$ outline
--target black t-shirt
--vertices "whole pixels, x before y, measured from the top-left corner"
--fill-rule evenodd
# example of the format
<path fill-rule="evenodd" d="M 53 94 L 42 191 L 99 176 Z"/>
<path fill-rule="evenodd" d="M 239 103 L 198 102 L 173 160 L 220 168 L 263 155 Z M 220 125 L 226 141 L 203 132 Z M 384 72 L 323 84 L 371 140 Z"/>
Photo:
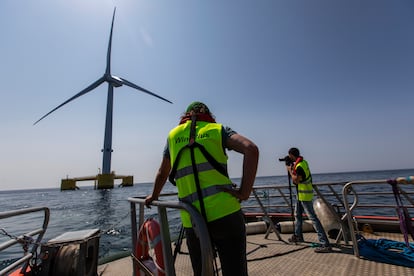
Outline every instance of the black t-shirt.
<path fill-rule="evenodd" d="M 302 167 L 300 167 L 300 166 L 296 168 L 296 174 L 297 176 L 301 176 L 302 181 L 306 180 L 306 176 L 305 172 Z"/>

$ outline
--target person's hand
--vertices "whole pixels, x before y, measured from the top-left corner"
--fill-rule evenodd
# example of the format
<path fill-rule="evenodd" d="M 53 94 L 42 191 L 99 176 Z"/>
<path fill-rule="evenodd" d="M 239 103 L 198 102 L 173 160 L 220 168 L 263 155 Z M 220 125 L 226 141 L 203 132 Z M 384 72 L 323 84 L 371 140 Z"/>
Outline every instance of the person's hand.
<path fill-rule="evenodd" d="M 150 203 L 151 205 L 152 201 L 156 200 L 158 198 L 154 198 L 152 195 L 148 195 L 145 199 L 145 203 L 146 207 L 151 208 Z"/>
<path fill-rule="evenodd" d="M 292 175 L 292 166 L 290 165 L 285 167 L 287 168 L 286 169 L 289 174 Z"/>
<path fill-rule="evenodd" d="M 408 184 L 413 182 L 413 180 L 411 176 L 406 176 L 408 177 L 400 177 L 396 178 L 396 182 L 400 184 Z"/>
<path fill-rule="evenodd" d="M 397 179 L 396 177 L 396 182 L 400 184 L 407 184 L 407 182 L 405 178 L 403 177 L 398 177 Z"/>
<path fill-rule="evenodd" d="M 238 187 L 234 184 L 232 184 L 232 187 L 234 188 L 229 188 L 225 187 L 221 188 L 224 192 L 226 192 L 230 194 L 239 200 L 239 202 L 244 201 L 242 200 L 246 200 L 250 197 L 248 195 L 247 198 L 244 196 L 242 194 L 240 190 L 241 189 L 235 188 Z"/>

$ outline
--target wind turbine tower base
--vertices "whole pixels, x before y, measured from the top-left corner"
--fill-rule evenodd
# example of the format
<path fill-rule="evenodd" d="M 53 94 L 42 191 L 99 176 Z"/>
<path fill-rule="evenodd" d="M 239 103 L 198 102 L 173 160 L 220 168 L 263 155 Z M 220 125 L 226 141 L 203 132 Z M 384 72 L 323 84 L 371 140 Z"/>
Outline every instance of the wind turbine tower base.
<path fill-rule="evenodd" d="M 114 188 L 114 182 L 115 174 L 113 173 L 109 173 L 111 174 L 98 174 L 97 179 L 97 189 L 110 189 Z"/>
<path fill-rule="evenodd" d="M 122 183 L 118 185 L 121 187 L 128 187 L 133 186 L 133 176 L 129 175 L 117 175 L 113 172 L 109 174 L 98 174 L 97 177 L 97 187 L 94 188 L 97 189 L 110 189 L 114 188 L 114 180 L 117 179 L 122 179 Z"/>

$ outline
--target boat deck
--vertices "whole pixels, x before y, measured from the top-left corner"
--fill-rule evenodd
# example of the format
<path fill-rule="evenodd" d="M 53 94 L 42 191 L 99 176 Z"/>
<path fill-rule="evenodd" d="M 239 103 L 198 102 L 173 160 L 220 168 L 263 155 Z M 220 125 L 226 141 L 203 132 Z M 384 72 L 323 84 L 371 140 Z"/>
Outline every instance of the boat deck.
<path fill-rule="evenodd" d="M 393 265 L 371 261 L 362 258 L 358 258 L 353 255 L 352 246 L 343 244 L 339 246 L 334 247 L 332 253 L 315 253 L 312 244 L 317 242 L 317 237 L 315 232 L 304 233 L 305 242 L 298 244 L 290 244 L 286 241 L 292 234 L 281 234 L 283 241 L 280 241 L 274 233 L 271 233 L 267 239 L 265 239 L 265 234 L 247 235 L 247 254 L 249 275 L 281 275 L 285 276 L 294 275 L 305 275 L 309 276 L 332 275 L 338 276 L 345 275 L 414 275 L 414 269 L 406 267 Z M 131 257 L 127 257 L 105 264 L 98 266 L 98 275 L 132 275 L 132 261 Z M 176 275 L 192 275 L 192 271 L 190 262 L 184 242 L 182 248 L 183 254 L 179 254 L 175 263 Z M 395 233 L 363 233 L 364 237 L 368 239 L 374 239 L 385 238 L 398 241 L 403 241 L 403 235 Z"/>

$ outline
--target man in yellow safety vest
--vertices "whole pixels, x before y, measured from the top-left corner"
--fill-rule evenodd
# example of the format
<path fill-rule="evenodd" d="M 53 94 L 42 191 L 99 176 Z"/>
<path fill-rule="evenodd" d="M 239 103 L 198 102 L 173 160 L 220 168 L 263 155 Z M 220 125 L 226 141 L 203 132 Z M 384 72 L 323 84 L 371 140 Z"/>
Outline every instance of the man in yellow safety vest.
<path fill-rule="evenodd" d="M 307 162 L 300 154 L 299 149 L 295 148 L 290 148 L 288 152 L 288 156 L 291 161 L 293 161 L 286 166 L 288 172 L 297 188 L 297 199 L 295 209 L 295 231 L 293 236 L 289 238 L 289 242 L 304 242 L 302 228 L 303 219 L 302 215 L 305 210 L 308 217 L 312 222 L 313 226 L 317 233 L 321 246 L 316 248 L 314 252 L 321 253 L 327 253 L 332 251 L 328 238 L 313 208 L 313 196 L 312 176 Z"/>
<path fill-rule="evenodd" d="M 257 169 L 259 150 L 252 141 L 229 128 L 217 123 L 209 109 L 203 102 L 193 102 L 188 107 L 181 119 L 179 125 L 170 131 L 161 164 L 156 177 L 152 194 L 146 197 L 146 205 L 157 199 L 168 177 L 171 183 L 177 186 L 179 200 L 192 205 L 202 214 L 207 225 L 212 242 L 217 250 L 223 275 L 247 275 L 246 244 L 246 234 L 244 217 L 241 211 L 240 201 L 248 199 L 252 189 Z M 181 219 L 184 227 L 192 265 L 195 275 L 201 275 L 201 253 L 198 239 L 194 232 L 189 214 L 185 211 L 181 211 Z M 243 164 L 243 172 L 239 189 L 235 189 L 227 173 L 227 160 L 226 149 L 235 151 L 244 155 Z"/>

